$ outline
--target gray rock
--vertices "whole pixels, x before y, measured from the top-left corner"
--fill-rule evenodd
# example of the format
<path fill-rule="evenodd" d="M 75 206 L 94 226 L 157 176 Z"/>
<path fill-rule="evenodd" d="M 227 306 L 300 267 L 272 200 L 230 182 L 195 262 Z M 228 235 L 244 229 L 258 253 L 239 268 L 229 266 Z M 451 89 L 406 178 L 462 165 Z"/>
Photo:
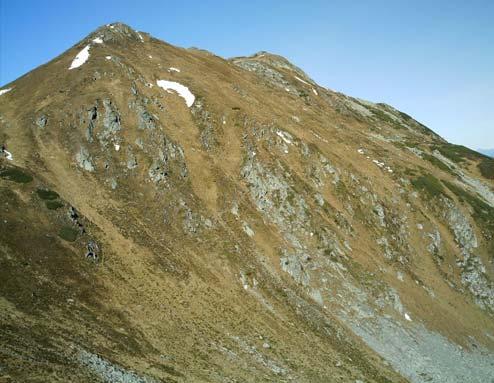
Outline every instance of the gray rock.
<path fill-rule="evenodd" d="M 36 125 L 40 128 L 42 129 L 43 128 L 47 125 L 48 119 L 44 114 L 36 119 Z"/>
<path fill-rule="evenodd" d="M 318 205 L 322 207 L 323 205 L 324 207 L 325 202 L 324 197 L 320 194 L 319 193 L 315 195 L 315 199 Z"/>
<path fill-rule="evenodd" d="M 133 154 L 129 152 L 127 158 L 127 168 L 129 169 L 133 169 L 137 167 L 138 165 L 137 160 L 134 154 Z"/>
<path fill-rule="evenodd" d="M 108 383 L 157 383 L 158 381 L 150 377 L 140 376 L 136 373 L 125 369 L 104 359 L 100 356 L 81 349 L 78 355 L 78 362 L 100 378 L 103 382 Z"/>
<path fill-rule="evenodd" d="M 494 374 L 493 354 L 487 350 L 483 349 L 461 350 L 458 346 L 439 334 L 429 330 L 421 324 L 407 322 L 408 326 L 406 327 L 390 318 L 377 316 L 371 320 L 356 320 L 345 315 L 342 319 L 349 324 L 353 331 L 363 339 L 366 343 L 386 360 L 401 374 L 412 383 L 427 383 L 431 382 L 444 383 L 480 383 L 493 382 L 492 378 Z"/>
<path fill-rule="evenodd" d="M 377 215 L 379 222 L 382 227 L 384 227 L 386 226 L 385 219 L 385 214 L 384 209 L 380 204 L 376 204 L 373 208 L 373 212 Z"/>
<path fill-rule="evenodd" d="M 95 241 L 91 240 L 90 240 L 87 245 L 87 247 L 86 258 L 96 261 L 99 259 L 99 247 L 97 243 Z"/>
<path fill-rule="evenodd" d="M 120 116 L 116 108 L 109 99 L 104 99 L 103 103 L 105 110 L 103 121 L 103 127 L 101 131 L 98 135 L 101 145 L 106 146 L 111 141 L 116 141 L 118 132 L 121 130 L 121 123 Z"/>
<path fill-rule="evenodd" d="M 81 147 L 79 151 L 76 155 L 76 160 L 79 166 L 83 169 L 87 171 L 92 172 L 95 170 L 94 166 L 91 160 L 91 157 L 88 150 L 84 147 Z"/>
<path fill-rule="evenodd" d="M 427 238 L 428 236 L 431 240 L 431 241 L 427 247 L 427 250 L 433 255 L 439 255 L 440 248 L 441 244 L 441 237 L 440 233 L 437 228 L 431 233 L 427 233 Z"/>
<path fill-rule="evenodd" d="M 96 123 L 98 114 L 97 111 L 97 107 L 95 106 L 88 111 L 88 118 L 89 120 L 86 132 L 86 138 L 89 142 L 93 142 L 93 138 L 94 130 L 96 127 Z"/>
<path fill-rule="evenodd" d="M 443 205 L 443 216 L 453 233 L 456 241 L 462 250 L 463 259 L 458 260 L 457 264 L 462 270 L 461 279 L 463 284 L 466 285 L 474 297 L 476 302 L 479 307 L 490 310 L 494 313 L 494 283 L 490 280 L 485 272 L 485 268 L 480 258 L 473 254 L 478 245 L 477 239 L 473 230 L 468 220 L 462 212 L 452 201 L 445 197 L 441 197 L 441 202 Z"/>
<path fill-rule="evenodd" d="M 147 129 L 152 130 L 156 129 L 155 117 L 149 112 L 147 110 L 143 105 L 139 105 L 137 106 L 138 128 L 142 130 L 146 130 Z"/>

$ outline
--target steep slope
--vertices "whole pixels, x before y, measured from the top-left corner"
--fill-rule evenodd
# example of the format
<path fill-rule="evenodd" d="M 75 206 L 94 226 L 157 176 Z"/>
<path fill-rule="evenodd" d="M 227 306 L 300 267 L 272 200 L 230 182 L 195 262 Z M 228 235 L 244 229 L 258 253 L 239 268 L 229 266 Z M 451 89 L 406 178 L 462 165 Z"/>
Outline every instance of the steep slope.
<path fill-rule="evenodd" d="M 376 104 L 324 89 L 284 58 L 265 52 L 227 60 L 201 50 L 176 48 L 118 22 L 101 27 L 62 55 L 4 87 L 0 99 L 0 142 L 7 146 L 0 163 L 0 223 L 1 299 L 0 371 L 5 381 L 242 382 L 284 381 L 307 382 L 486 382 L 494 376 L 494 188 L 492 159 L 462 147 L 452 145 L 409 116 L 385 104 Z"/>

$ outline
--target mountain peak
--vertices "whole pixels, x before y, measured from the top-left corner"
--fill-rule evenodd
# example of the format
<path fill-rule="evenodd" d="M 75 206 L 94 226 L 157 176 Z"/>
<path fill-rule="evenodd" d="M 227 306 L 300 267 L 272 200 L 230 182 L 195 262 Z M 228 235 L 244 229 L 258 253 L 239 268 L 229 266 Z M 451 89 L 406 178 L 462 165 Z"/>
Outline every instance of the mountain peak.
<path fill-rule="evenodd" d="M 112 41 L 123 41 L 127 40 L 144 41 L 144 36 L 148 35 L 147 33 L 139 32 L 135 30 L 127 24 L 120 22 L 116 22 L 112 23 L 106 24 L 97 29 L 88 36 L 89 39 L 100 38 L 103 42 Z"/>
<path fill-rule="evenodd" d="M 229 60 L 246 69 L 251 70 L 256 67 L 268 65 L 270 67 L 277 70 L 285 70 L 297 75 L 298 78 L 304 81 L 316 85 L 315 81 L 308 76 L 302 69 L 292 63 L 286 58 L 280 55 L 266 51 L 260 51 L 250 56 L 246 56 L 234 57 Z"/>
<path fill-rule="evenodd" d="M 266 51 L 228 61 L 203 51 L 173 47 L 119 22 L 103 25 L 71 49 L 0 90 L 0 367 L 2 374 L 16 381 L 70 381 L 183 382 L 270 381 L 325 382 L 335 375 L 342 381 L 389 382 L 491 382 L 494 354 L 494 160 L 445 141 L 407 115 L 390 106 L 347 96 L 319 86 L 286 58 Z"/>

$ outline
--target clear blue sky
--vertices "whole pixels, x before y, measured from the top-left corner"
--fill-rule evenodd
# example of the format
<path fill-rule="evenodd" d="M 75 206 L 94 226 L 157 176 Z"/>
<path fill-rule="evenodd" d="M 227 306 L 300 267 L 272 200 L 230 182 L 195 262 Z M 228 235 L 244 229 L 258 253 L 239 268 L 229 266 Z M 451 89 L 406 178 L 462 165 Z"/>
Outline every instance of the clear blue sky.
<path fill-rule="evenodd" d="M 0 85 L 4 85 L 67 49 L 100 25 L 119 20 L 170 43 L 185 47 L 194 46 L 206 49 L 224 57 L 251 54 L 262 49 L 281 54 L 303 69 L 321 85 L 353 96 L 390 104 L 413 116 L 452 142 L 473 147 L 494 147 L 494 1 L 487 0 L 343 1 L 271 1 L 267 0 L 231 1 L 145 1 L 108 0 L 102 1 L 40 1 L 0 0 Z"/>

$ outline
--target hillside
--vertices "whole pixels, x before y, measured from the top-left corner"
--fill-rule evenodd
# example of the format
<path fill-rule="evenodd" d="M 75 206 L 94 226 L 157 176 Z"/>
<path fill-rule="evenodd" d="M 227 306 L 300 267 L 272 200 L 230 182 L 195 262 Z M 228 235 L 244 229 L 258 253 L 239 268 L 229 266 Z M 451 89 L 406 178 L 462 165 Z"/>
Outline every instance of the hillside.
<path fill-rule="evenodd" d="M 489 382 L 494 374 L 494 160 L 466 148 L 448 143 L 427 127 L 389 105 L 356 99 L 320 86 L 285 58 L 265 52 L 226 60 L 204 50 L 177 48 L 118 22 L 99 28 L 66 52 L 0 89 L 0 143 L 5 145 L 0 162 L 0 382 Z"/>

